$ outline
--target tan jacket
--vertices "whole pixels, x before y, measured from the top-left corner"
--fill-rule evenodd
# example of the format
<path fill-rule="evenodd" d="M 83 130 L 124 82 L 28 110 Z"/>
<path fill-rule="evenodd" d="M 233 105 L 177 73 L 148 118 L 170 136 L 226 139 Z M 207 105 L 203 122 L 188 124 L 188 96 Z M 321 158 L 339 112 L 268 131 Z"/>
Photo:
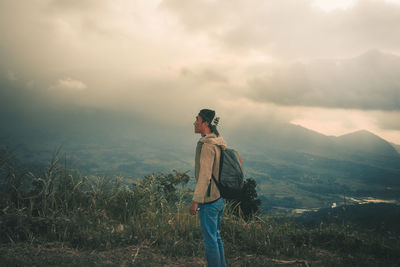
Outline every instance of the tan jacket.
<path fill-rule="evenodd" d="M 219 179 L 220 148 L 218 146 L 222 147 L 224 149 L 226 148 L 226 144 L 222 137 L 217 137 L 215 134 L 211 133 L 202 138 L 198 141 L 196 149 L 195 162 L 195 177 L 197 181 L 193 197 L 193 201 L 200 203 L 208 203 L 216 200 L 221 197 L 218 189 L 214 181 L 212 181 L 212 172 L 217 180 Z M 208 196 L 208 187 L 211 181 L 210 196 Z"/>

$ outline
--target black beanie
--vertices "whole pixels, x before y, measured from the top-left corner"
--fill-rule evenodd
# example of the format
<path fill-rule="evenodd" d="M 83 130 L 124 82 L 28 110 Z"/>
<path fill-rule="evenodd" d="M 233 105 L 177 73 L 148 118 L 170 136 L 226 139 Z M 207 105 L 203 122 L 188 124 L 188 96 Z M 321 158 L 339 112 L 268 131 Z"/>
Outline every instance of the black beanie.
<path fill-rule="evenodd" d="M 215 115 L 215 111 L 208 109 L 202 109 L 199 113 L 199 114 L 202 118 L 204 122 L 205 121 L 209 123 L 210 126 L 213 120 Z"/>

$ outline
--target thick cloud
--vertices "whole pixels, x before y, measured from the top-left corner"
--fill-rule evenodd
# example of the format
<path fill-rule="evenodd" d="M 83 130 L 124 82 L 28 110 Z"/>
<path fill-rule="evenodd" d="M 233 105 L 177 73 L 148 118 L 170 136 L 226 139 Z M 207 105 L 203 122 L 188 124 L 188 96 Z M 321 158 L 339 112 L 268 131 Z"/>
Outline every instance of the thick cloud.
<path fill-rule="evenodd" d="M 161 6 L 176 15 L 180 22 L 184 25 L 188 32 L 199 34 L 204 34 L 230 48 L 237 50 L 260 50 L 266 53 L 273 53 L 282 57 L 306 57 L 347 56 L 374 48 L 399 51 L 400 43 L 400 36 L 397 29 L 400 24 L 400 5 L 383 1 L 364 0 L 357 1 L 355 5 L 347 9 L 341 9 L 327 13 L 313 6 L 312 0 L 276 0 L 266 1 L 262 0 L 248 1 L 232 0 L 210 1 L 198 1 L 164 0 Z"/>
<path fill-rule="evenodd" d="M 398 111 L 395 111 L 391 112 L 376 112 L 373 116 L 375 119 L 378 126 L 383 129 L 390 130 L 400 131 L 400 112 Z"/>
<path fill-rule="evenodd" d="M 301 106 L 313 106 L 318 107 L 375 110 L 400 110 L 400 57 L 373 50 L 353 59 L 316 61 L 306 64 L 295 64 L 285 68 L 277 69 L 267 69 L 265 74 L 249 80 L 249 85 L 252 90 L 249 97 L 259 101 L 271 102 L 282 105 Z"/>
<path fill-rule="evenodd" d="M 313 6 L 313 0 L 274 0 L 268 1 L 210 0 L 198 1 L 156 0 L 136 1 L 114 0 L 34 0 L 26 1 L 0 0 L 0 101 L 3 114 L 17 113 L 27 120 L 34 115 L 76 109 L 111 110 L 140 120 L 156 122 L 171 127 L 191 125 L 195 113 L 202 107 L 214 108 L 220 113 L 223 125 L 232 127 L 245 121 L 261 124 L 271 120 L 283 122 L 296 121 L 303 106 L 321 106 L 321 112 L 329 115 L 333 107 L 364 109 L 398 110 L 398 58 L 392 55 L 399 51 L 399 36 L 397 32 L 399 5 L 378 1 L 358 1 L 352 8 L 326 12 Z M 396 115 L 384 119 L 384 115 L 374 124 L 386 129 L 396 127 Z M 372 48 L 392 53 L 384 55 L 377 53 L 347 60 Z M 315 61 L 320 58 L 342 58 L 338 60 Z M 306 123 L 309 117 L 303 116 L 301 120 Z M 371 115 L 362 109 L 361 114 Z"/>

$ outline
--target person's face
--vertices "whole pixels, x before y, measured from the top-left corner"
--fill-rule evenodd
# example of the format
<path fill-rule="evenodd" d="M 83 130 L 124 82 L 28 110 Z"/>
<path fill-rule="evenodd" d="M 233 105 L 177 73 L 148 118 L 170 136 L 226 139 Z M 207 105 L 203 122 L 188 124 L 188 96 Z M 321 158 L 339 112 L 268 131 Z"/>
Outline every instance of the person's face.
<path fill-rule="evenodd" d="M 202 133 L 204 129 L 204 127 L 206 123 L 207 122 L 203 122 L 201 116 L 197 115 L 199 116 L 196 116 L 196 119 L 194 123 L 193 122 L 194 128 L 195 133 Z"/>

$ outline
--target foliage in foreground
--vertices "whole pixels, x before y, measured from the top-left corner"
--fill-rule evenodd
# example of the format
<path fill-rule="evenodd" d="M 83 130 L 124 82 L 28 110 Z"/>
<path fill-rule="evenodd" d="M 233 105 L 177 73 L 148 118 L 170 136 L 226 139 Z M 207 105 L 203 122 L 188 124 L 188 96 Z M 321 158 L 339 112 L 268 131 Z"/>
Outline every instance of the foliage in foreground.
<path fill-rule="evenodd" d="M 185 173 L 176 171 L 169 174 L 153 174 L 131 183 L 125 182 L 122 177 L 88 177 L 70 173 L 61 167 L 57 155 L 51 161 L 47 170 L 41 175 L 35 175 L 12 163 L 8 158 L 9 154 L 3 153 L 0 159 L 0 180 L 1 184 L 0 207 L 0 242 L 15 244 L 22 241 L 31 244 L 54 241 L 74 247 L 88 249 L 114 249 L 118 247 L 133 245 L 157 248 L 165 255 L 176 257 L 189 256 L 203 256 L 203 250 L 199 222 L 196 216 L 191 216 L 187 211 L 191 193 L 185 186 L 191 178 Z M 355 229 L 351 225 L 321 224 L 311 229 L 306 229 L 289 218 L 279 221 L 269 217 L 262 217 L 255 214 L 243 217 L 234 204 L 228 204 L 222 223 L 222 232 L 228 263 L 238 259 L 243 255 L 252 255 L 270 258 L 302 258 L 317 262 L 321 257 L 321 251 L 329 251 L 328 255 L 321 264 L 333 264 L 371 266 L 378 264 L 389 265 L 399 264 L 400 242 L 398 237 Z M 335 254 L 335 262 L 329 262 Z"/>

